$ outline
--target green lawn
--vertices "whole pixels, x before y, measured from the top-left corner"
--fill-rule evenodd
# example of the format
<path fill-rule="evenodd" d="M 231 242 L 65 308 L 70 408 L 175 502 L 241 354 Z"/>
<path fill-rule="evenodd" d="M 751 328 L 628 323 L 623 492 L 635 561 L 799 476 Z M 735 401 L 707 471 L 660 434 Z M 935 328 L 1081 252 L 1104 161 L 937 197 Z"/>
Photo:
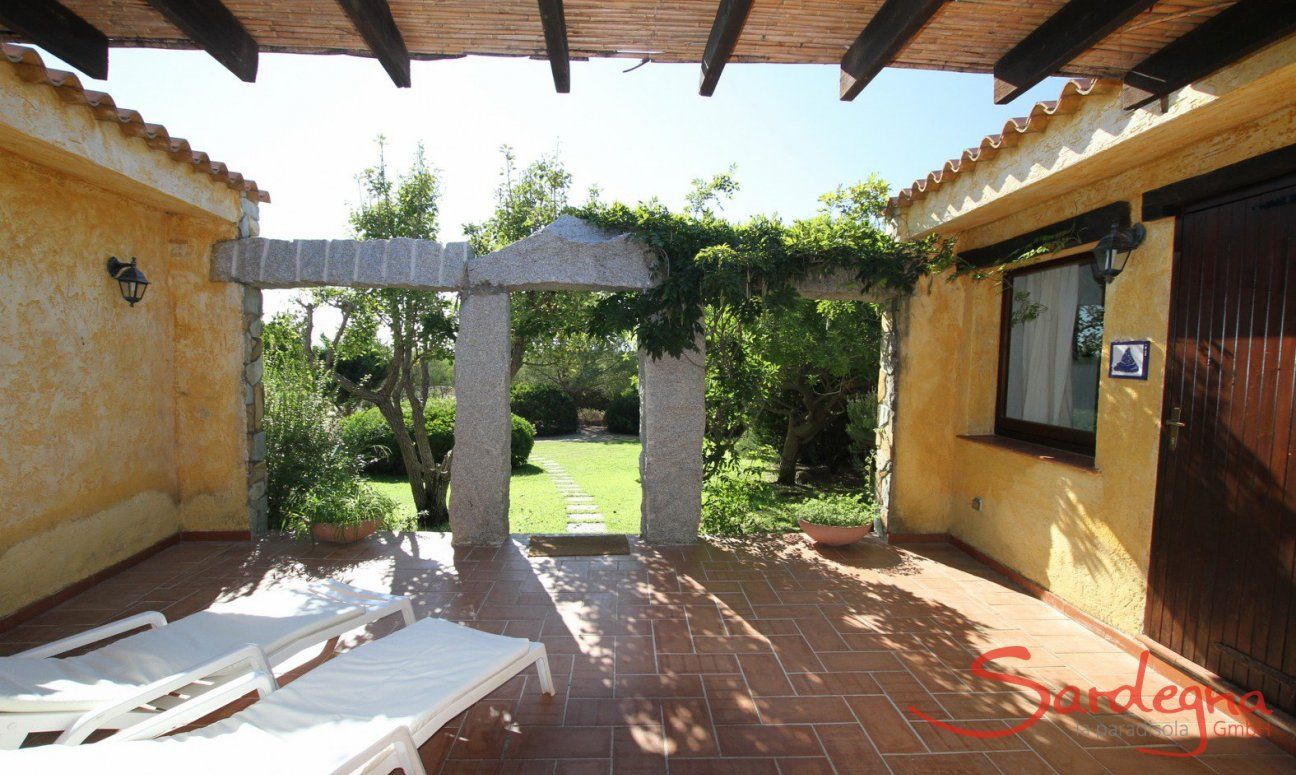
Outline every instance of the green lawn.
<path fill-rule="evenodd" d="M 597 441 L 574 440 L 537 440 L 532 456 L 546 458 L 559 464 L 586 493 L 593 497 L 605 519 L 609 533 L 639 534 L 640 530 L 641 487 L 638 468 L 641 445 L 637 436 L 606 436 Z M 512 498 L 513 510 L 518 509 L 518 498 Z M 512 482 L 517 481 L 516 473 Z"/>
<path fill-rule="evenodd" d="M 538 439 L 531 455 L 555 461 L 594 499 L 605 518 L 609 533 L 639 533 L 641 492 L 638 470 L 638 461 L 641 445 L 636 437 L 606 437 L 597 441 Z M 539 466 L 529 463 L 514 470 L 510 482 L 510 531 L 516 533 L 563 533 L 567 527 L 565 502 L 550 478 Z M 413 517 L 415 507 L 404 477 L 369 476 L 370 483 L 397 503 L 401 513 Z"/>

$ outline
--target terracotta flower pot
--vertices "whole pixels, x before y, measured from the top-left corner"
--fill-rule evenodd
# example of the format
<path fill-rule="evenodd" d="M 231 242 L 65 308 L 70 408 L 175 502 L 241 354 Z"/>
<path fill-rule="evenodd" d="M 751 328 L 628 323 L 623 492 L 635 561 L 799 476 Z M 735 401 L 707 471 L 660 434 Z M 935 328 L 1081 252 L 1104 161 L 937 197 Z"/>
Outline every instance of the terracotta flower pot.
<path fill-rule="evenodd" d="M 804 520 L 798 520 L 801 530 L 808 536 L 817 543 L 826 546 L 843 546 L 855 543 L 863 538 L 872 531 L 872 523 L 854 527 L 846 527 L 822 525 L 811 523 Z"/>
<path fill-rule="evenodd" d="M 342 524 L 322 523 L 311 525 L 312 536 L 318 541 L 336 544 L 348 544 L 357 542 L 373 534 L 380 526 L 380 522 L 376 520 L 366 520 L 359 523 Z"/>

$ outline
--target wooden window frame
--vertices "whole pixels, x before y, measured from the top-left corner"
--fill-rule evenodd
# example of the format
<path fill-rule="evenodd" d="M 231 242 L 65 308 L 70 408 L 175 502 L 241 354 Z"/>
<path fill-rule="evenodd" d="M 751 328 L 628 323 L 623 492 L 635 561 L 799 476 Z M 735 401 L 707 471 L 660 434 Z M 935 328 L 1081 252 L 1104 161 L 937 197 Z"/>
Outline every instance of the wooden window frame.
<path fill-rule="evenodd" d="M 995 435 L 1079 454 L 1091 458 L 1095 455 L 1096 431 L 1085 431 L 1006 417 L 1006 400 L 1009 365 L 1011 326 L 1014 296 L 1012 291 L 1014 279 L 1020 276 L 1070 265 L 1079 265 L 1093 261 L 1088 251 L 1045 261 L 1005 273 L 1003 278 L 999 343 L 999 358 L 994 431 Z M 1097 378 L 1096 390 L 1101 388 L 1101 366 Z M 1106 290 L 1104 285 L 1103 292 L 1104 310 L 1106 305 Z M 1097 424 L 1097 407 L 1095 407 L 1095 428 Z M 1098 360 L 1101 365 L 1101 352 Z"/>

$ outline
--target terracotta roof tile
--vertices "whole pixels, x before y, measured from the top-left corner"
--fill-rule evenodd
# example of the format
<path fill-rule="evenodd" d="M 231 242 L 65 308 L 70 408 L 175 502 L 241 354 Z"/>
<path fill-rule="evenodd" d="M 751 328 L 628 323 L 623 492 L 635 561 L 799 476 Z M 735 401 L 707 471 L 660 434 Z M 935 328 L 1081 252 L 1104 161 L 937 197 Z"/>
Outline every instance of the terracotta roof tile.
<path fill-rule="evenodd" d="M 1053 116 L 1067 115 L 1078 111 L 1081 100 L 1090 96 L 1107 93 L 1118 86 L 1117 82 L 1094 79 L 1072 79 L 1065 84 L 1057 100 L 1036 102 L 1028 116 L 1007 120 L 1001 133 L 984 136 L 979 146 L 966 149 L 960 157 L 947 161 L 942 167 L 917 180 L 908 188 L 903 189 L 890 202 L 888 209 L 892 212 L 904 207 L 947 184 L 976 165 L 993 159 L 1001 152 L 1016 145 L 1022 135 L 1045 131 Z"/>
<path fill-rule="evenodd" d="M 137 111 L 117 107 L 111 96 L 105 93 L 84 88 L 75 74 L 47 68 L 37 52 L 29 48 L 8 44 L 0 44 L 4 60 L 12 66 L 23 80 L 33 83 L 42 83 L 52 88 L 64 102 L 86 106 L 98 121 L 115 123 L 125 135 L 141 138 L 153 150 L 167 154 L 176 161 L 189 164 L 232 189 L 243 192 L 251 199 L 260 202 L 270 202 L 269 192 L 260 189 L 255 182 L 228 168 L 224 163 L 213 160 L 204 152 L 192 149 L 186 139 L 171 136 L 163 125 L 145 122 Z"/>

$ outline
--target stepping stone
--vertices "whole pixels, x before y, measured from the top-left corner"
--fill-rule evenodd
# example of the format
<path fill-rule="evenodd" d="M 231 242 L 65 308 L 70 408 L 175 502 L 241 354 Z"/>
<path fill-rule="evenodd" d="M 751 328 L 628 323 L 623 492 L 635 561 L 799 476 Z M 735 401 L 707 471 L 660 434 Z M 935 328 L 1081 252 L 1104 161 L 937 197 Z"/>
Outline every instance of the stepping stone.
<path fill-rule="evenodd" d="M 580 502 L 585 503 L 587 502 L 592 503 L 594 499 L 592 496 L 584 495 L 578 496 L 573 495 L 565 497 L 569 503 Z"/>
<path fill-rule="evenodd" d="M 581 522 L 603 521 L 603 515 L 599 513 L 576 513 L 568 515 L 568 523 Z"/>
<path fill-rule="evenodd" d="M 597 512 L 598 508 L 596 504 L 591 503 L 589 504 L 567 504 L 567 512 L 581 512 L 588 513 Z"/>
<path fill-rule="evenodd" d="M 606 527 L 602 522 L 596 523 L 568 524 L 567 533 L 587 534 L 602 533 L 606 532 Z"/>

